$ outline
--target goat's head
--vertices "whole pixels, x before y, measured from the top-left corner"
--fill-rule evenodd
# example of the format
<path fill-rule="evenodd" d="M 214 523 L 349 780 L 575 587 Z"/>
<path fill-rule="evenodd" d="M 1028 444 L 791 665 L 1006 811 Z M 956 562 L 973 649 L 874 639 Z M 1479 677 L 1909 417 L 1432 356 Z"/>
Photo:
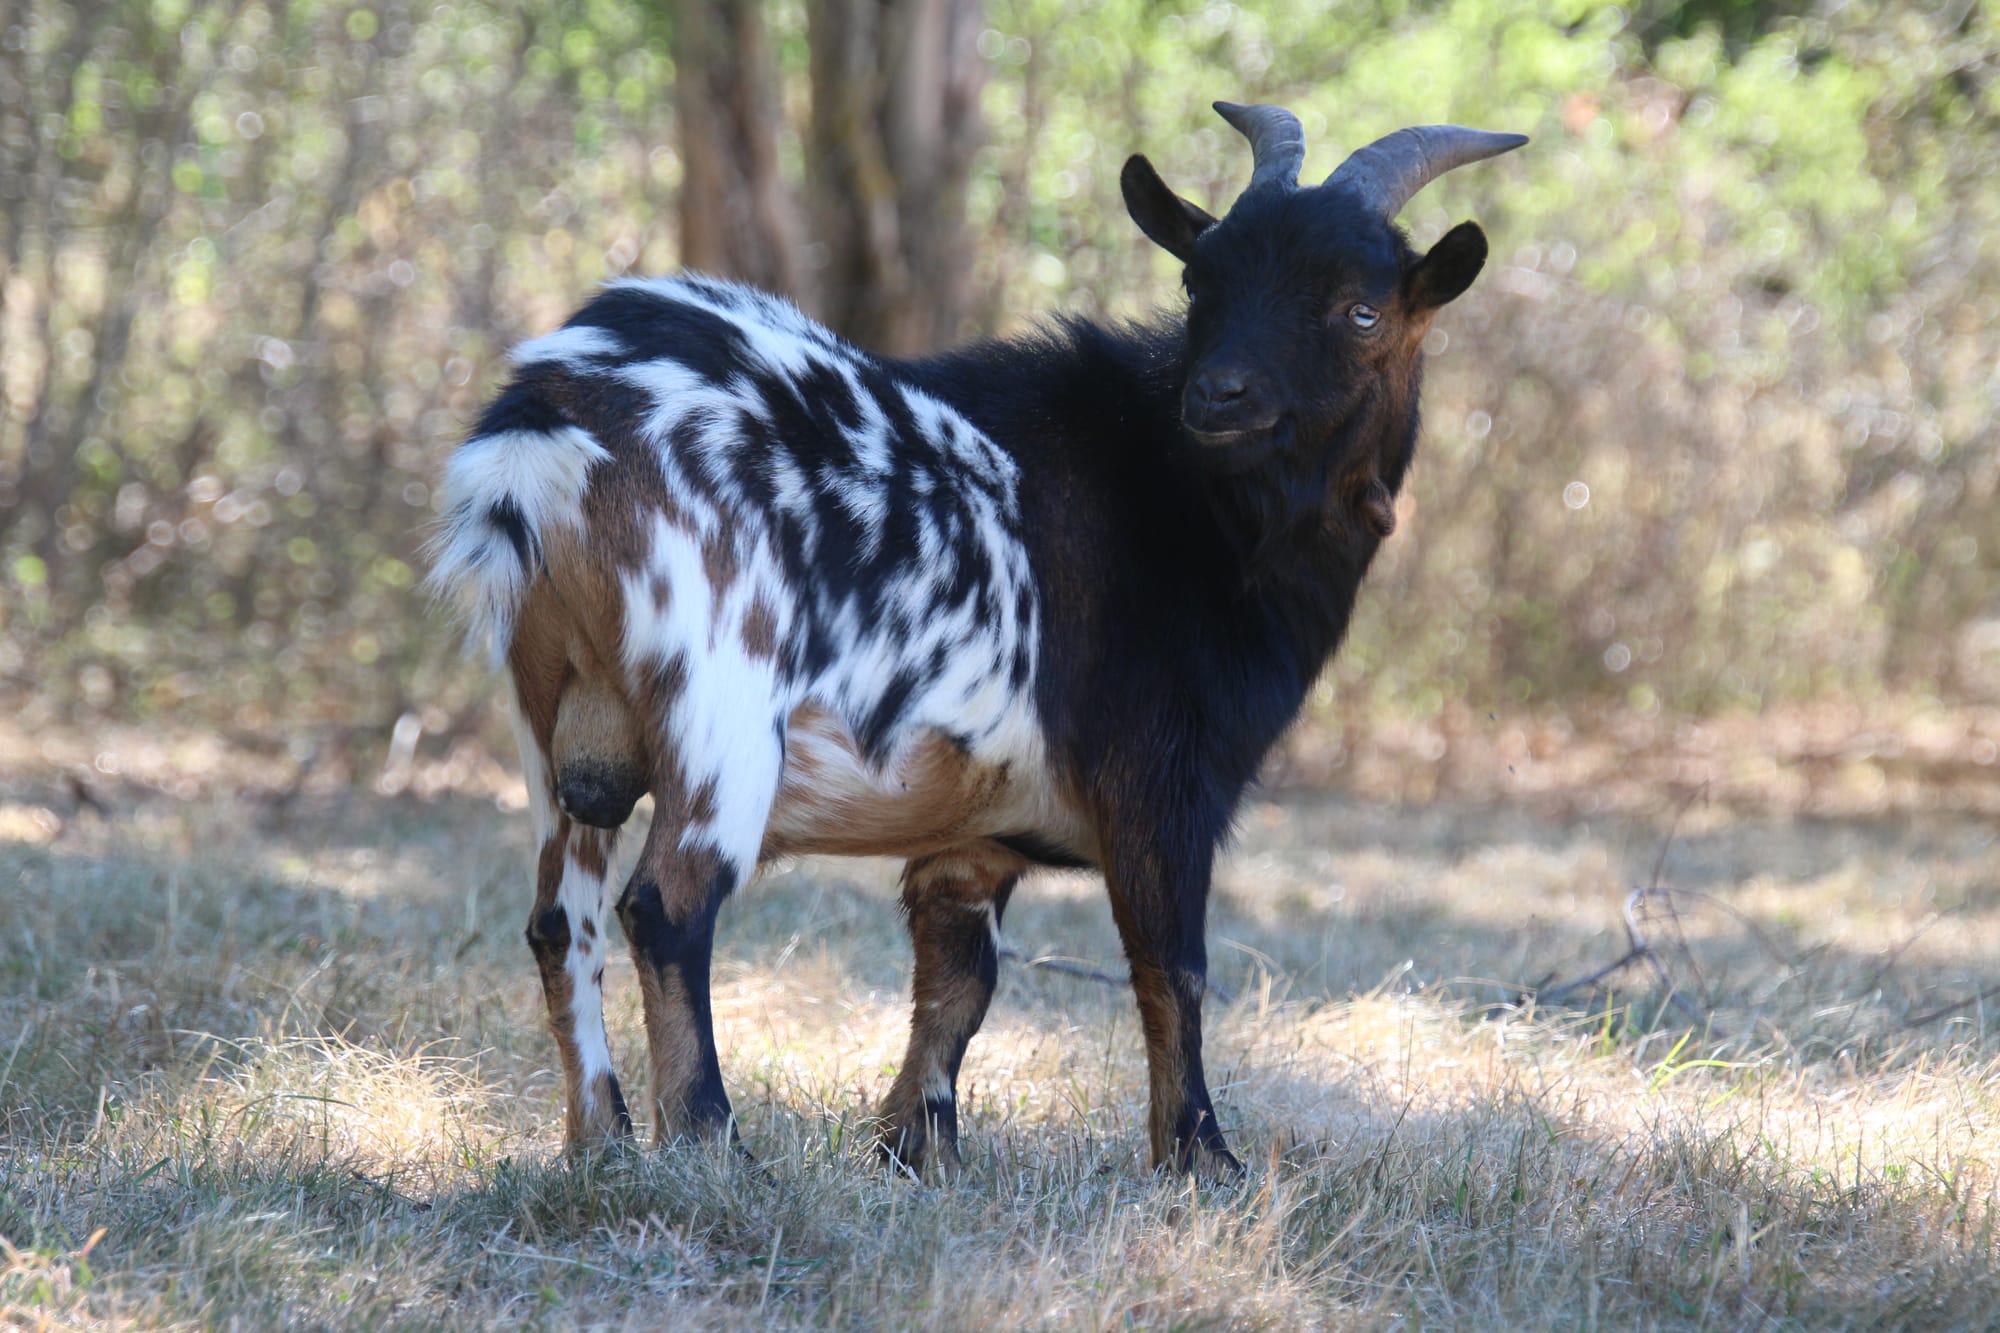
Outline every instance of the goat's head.
<path fill-rule="evenodd" d="M 1143 155 L 1127 161 L 1120 180 L 1128 211 L 1145 234 L 1182 261 L 1188 298 L 1187 377 L 1181 401 L 1183 423 L 1206 463 L 1238 471 L 1285 451 L 1332 440 L 1363 404 L 1413 384 L 1421 341 L 1436 310 L 1465 291 L 1484 264 L 1488 246 L 1478 225 L 1463 222 L 1418 256 L 1393 221 L 1410 197 L 1447 170 L 1519 147 L 1526 137 L 1445 126 L 1403 129 L 1357 151 L 1318 187 L 1300 188 L 1296 178 L 1305 153 L 1300 122 L 1279 108 L 1216 103 L 1216 109 L 1252 142 L 1255 166 L 1249 186 L 1220 220 L 1172 193 Z"/>

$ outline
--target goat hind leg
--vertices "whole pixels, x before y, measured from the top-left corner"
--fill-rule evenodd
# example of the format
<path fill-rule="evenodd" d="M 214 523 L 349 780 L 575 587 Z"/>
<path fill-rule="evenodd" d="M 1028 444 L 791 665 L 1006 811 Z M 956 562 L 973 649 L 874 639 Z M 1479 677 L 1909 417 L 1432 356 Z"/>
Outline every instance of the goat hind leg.
<path fill-rule="evenodd" d="M 583 826 L 563 816 L 545 842 L 538 861 L 536 896 L 526 935 L 541 976 L 550 1027 L 557 1044 L 564 1075 L 566 1141 L 572 1150 L 629 1137 L 633 1125 L 612 1064 L 602 1016 L 602 987 L 606 940 L 602 927 L 608 869 L 616 831 Z"/>
<path fill-rule="evenodd" d="M 980 843 L 911 860 L 904 870 L 902 900 L 914 951 L 912 1027 L 907 1053 L 880 1111 L 882 1155 L 921 1176 L 926 1160 L 934 1162 L 940 1175 L 950 1179 L 961 1170 L 957 1130 L 956 1079 L 967 1045 L 982 1023 L 998 978 L 998 923 L 1024 864 L 1019 856 L 992 843 Z"/>
<path fill-rule="evenodd" d="M 556 750 L 567 658 L 567 629 L 544 611 L 526 618 L 509 651 L 512 712 L 530 804 L 542 842 L 535 875 L 535 898 L 525 935 L 542 980 L 549 1025 L 556 1041 L 564 1075 L 566 1142 L 573 1149 L 626 1137 L 632 1125 L 611 1060 L 602 1017 L 602 982 L 606 940 L 603 928 L 607 878 L 617 830 L 587 826 L 559 812 L 556 786 L 561 757 Z"/>
<path fill-rule="evenodd" d="M 753 874 L 783 759 L 782 740 L 776 723 L 767 720 L 729 727 L 719 748 L 727 760 L 690 776 L 678 755 L 670 760 L 654 784 L 655 816 L 644 848 L 617 908 L 639 976 L 647 1033 L 658 1141 L 734 1132 L 730 1103 L 722 1082 L 711 1009 L 710 971 L 717 914 L 723 900 Z"/>

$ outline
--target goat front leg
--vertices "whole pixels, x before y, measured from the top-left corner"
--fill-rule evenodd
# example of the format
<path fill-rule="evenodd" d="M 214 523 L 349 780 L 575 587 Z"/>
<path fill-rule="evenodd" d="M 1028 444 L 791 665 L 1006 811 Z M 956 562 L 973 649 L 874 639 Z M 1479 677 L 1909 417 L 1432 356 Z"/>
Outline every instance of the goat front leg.
<path fill-rule="evenodd" d="M 921 1177 L 926 1161 L 934 1163 L 941 1178 L 954 1178 L 961 1172 L 955 1083 L 967 1046 L 983 1021 L 998 979 L 998 923 L 1025 863 L 1020 856 L 994 843 L 977 843 L 910 860 L 904 871 L 902 901 L 914 950 L 912 1025 L 907 1053 L 879 1113 L 881 1154 Z"/>
<path fill-rule="evenodd" d="M 1206 985 L 1205 912 L 1213 860 L 1212 849 L 1189 849 L 1173 859 L 1126 834 L 1105 869 L 1114 917 L 1127 955 L 1147 1052 L 1150 1088 L 1149 1128 L 1154 1167 L 1228 1181 L 1242 1177 L 1242 1165 L 1229 1150 L 1216 1118 L 1203 1070 L 1201 1016 Z"/>
<path fill-rule="evenodd" d="M 617 831 L 580 825 L 565 816 L 556 819 L 553 834 L 545 840 L 538 860 L 535 901 L 525 935 L 541 976 L 549 1024 L 557 1045 L 564 1075 L 566 1143 L 573 1150 L 629 1137 L 633 1126 L 612 1063 L 602 1015 L 602 984 L 607 941 L 603 929 L 607 876 Z"/>

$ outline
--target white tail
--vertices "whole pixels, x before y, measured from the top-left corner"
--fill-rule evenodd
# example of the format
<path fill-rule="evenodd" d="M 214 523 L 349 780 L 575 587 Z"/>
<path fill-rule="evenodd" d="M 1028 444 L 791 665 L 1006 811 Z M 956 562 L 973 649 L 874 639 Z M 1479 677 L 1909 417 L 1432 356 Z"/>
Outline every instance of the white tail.
<path fill-rule="evenodd" d="M 468 646 L 483 644 L 498 664 L 511 638 L 514 617 L 540 565 L 543 536 L 553 525 L 581 526 L 581 503 L 591 468 L 611 455 L 582 429 L 567 425 L 547 430 L 510 430 L 472 437 L 453 453 L 444 474 L 442 519 L 430 546 L 431 585 L 440 596 L 456 603 L 468 626 Z"/>

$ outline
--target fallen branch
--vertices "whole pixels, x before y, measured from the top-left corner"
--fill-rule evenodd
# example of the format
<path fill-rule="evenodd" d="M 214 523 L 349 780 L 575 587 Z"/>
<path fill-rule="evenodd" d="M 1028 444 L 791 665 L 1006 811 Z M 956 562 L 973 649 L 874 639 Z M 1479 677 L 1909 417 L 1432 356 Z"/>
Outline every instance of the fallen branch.
<path fill-rule="evenodd" d="M 1585 976 L 1551 989 L 1537 987 L 1522 998 L 1532 997 L 1536 1003 L 1558 1004 L 1573 992 L 1599 983 L 1605 978 L 1637 962 L 1646 962 L 1666 991 L 1666 1002 L 1682 1010 L 1695 1023 L 1712 1027 L 1712 1020 L 1686 998 L 1640 924 L 1640 910 L 1649 899 L 1663 903 L 1668 917 L 1679 929 L 1679 916 L 1674 904 L 1675 892 L 1660 885 L 1667 853 L 1689 806 L 1706 791 L 1706 784 L 1689 795 L 1676 812 L 1654 863 L 1651 885 L 1634 889 L 1623 902 L 1623 916 L 1629 949 L 1613 962 Z M 1705 901 L 1714 901 L 1706 895 L 1696 895 Z"/>
<path fill-rule="evenodd" d="M 1943 919 L 1943 914 L 1932 913 L 1907 937 L 1884 955 L 1882 960 L 1870 974 L 1860 989 L 1865 993 L 1876 990 L 1896 966 L 1905 952 L 1920 938 Z"/>
<path fill-rule="evenodd" d="M 2000 986 L 1994 986 L 1925 1014 L 1907 1019 L 1902 1026 L 1903 1030 L 1916 1028 L 1982 1003 L 2000 997 Z"/>
<path fill-rule="evenodd" d="M 1121 987 L 1129 983 L 1129 975 L 1116 974 L 1091 967 L 1079 961 L 1052 955 L 1030 957 L 1011 947 L 1002 947 L 998 957 L 1025 966 Z"/>
<path fill-rule="evenodd" d="M 1600 983 L 1603 979 L 1624 968 L 1641 961 L 1648 964 L 1667 991 L 1667 1002 L 1676 1005 L 1698 1023 L 1706 1023 L 1710 1020 L 1680 992 L 1673 978 L 1639 924 L 1638 911 L 1644 900 L 1657 896 L 1667 900 L 1671 908 L 1671 890 L 1652 887 L 1632 890 L 1625 901 L 1623 915 L 1628 938 L 1628 950 L 1616 960 L 1585 976 L 1551 989 L 1539 988 L 1531 993 L 1537 1004 L 1559 1004 L 1573 992 Z"/>
<path fill-rule="evenodd" d="M 1655 886 L 1628 895 L 1624 910 L 1629 939 L 1652 969 L 1661 985 L 1666 988 L 1666 1002 L 1679 1008 L 1697 1024 L 1709 1024 L 1710 1020 L 1681 991 L 1662 959 L 1640 930 L 1637 921 L 1637 907 L 1649 897 L 1658 897 L 1667 904 L 1669 913 L 1678 930 L 1679 918 L 1673 907 L 1673 891 Z"/>
<path fill-rule="evenodd" d="M 1016 962 L 1023 966 L 1093 981 L 1121 988 L 1129 984 L 1129 974 L 1110 972 L 1096 968 L 1077 960 L 1054 955 L 1031 957 L 1014 948 L 1003 946 L 998 953 L 1001 959 Z M 1232 989 L 1210 979 L 1206 990 L 1224 1004 L 1233 1003 L 1236 997 Z"/>

